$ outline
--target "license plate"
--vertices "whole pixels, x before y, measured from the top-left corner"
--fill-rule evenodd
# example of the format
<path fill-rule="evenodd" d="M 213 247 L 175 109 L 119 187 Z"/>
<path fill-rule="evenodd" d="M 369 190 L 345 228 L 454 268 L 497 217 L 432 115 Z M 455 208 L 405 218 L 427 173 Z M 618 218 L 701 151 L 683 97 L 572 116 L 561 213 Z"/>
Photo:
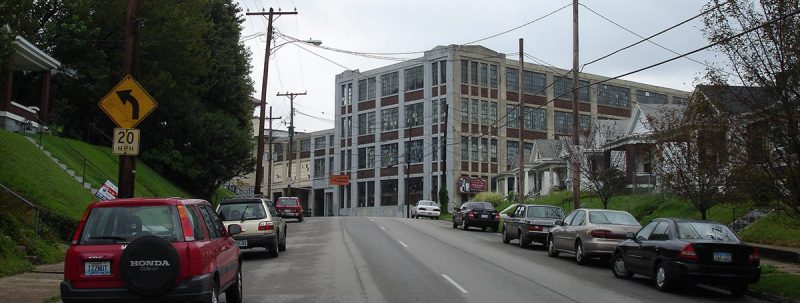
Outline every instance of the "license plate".
<path fill-rule="evenodd" d="M 727 252 L 714 252 L 713 259 L 716 262 L 727 263 L 731 263 L 732 261 L 731 253 Z"/>
<path fill-rule="evenodd" d="M 94 261 L 90 262 L 85 262 L 85 276 L 96 276 L 109 275 L 111 274 L 110 267 L 110 261 Z"/>
<path fill-rule="evenodd" d="M 248 245 L 248 244 L 247 240 L 238 240 L 236 241 L 237 245 L 237 246 L 242 247 L 247 247 Z"/>
<path fill-rule="evenodd" d="M 484 214 L 482 214 L 481 213 L 480 218 L 488 218 L 488 215 Z"/>

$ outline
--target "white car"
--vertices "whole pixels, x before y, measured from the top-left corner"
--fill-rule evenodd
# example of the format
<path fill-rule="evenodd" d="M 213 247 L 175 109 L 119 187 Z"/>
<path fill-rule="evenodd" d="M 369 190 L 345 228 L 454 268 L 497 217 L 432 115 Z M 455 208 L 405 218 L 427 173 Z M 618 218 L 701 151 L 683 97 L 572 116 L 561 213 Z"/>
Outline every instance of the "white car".
<path fill-rule="evenodd" d="M 411 208 L 411 218 L 428 217 L 434 219 L 438 219 L 440 215 L 440 206 L 437 202 L 428 200 L 419 200 L 415 206 Z"/>

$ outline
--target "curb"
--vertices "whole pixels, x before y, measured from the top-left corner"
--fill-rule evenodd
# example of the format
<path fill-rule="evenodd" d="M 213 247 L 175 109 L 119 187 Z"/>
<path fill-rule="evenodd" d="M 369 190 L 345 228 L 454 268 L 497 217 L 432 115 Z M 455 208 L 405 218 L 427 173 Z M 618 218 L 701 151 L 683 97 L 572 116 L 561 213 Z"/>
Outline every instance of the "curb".
<path fill-rule="evenodd" d="M 747 243 L 747 244 L 758 248 L 762 257 L 779 261 L 791 263 L 800 263 L 800 253 L 795 251 L 785 250 L 779 248 L 766 246 L 754 243 Z"/>

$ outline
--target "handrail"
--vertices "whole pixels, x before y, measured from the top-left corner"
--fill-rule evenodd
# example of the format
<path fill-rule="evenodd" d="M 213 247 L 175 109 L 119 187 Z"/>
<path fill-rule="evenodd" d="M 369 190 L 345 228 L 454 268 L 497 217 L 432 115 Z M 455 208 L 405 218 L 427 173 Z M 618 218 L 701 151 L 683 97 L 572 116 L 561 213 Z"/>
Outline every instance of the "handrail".
<path fill-rule="evenodd" d="M 101 169 L 82 154 L 65 140 L 65 139 L 60 136 L 56 135 L 55 137 L 59 138 L 60 140 L 74 152 L 83 159 L 86 164 L 87 162 L 97 170 L 102 176 L 106 177 L 107 180 L 114 180 L 114 179 L 105 174 Z M 36 119 L 37 120 L 39 124 L 44 125 L 46 124 L 37 116 Z M 85 182 L 85 177 L 84 175 L 83 181 Z"/>
<path fill-rule="evenodd" d="M 33 245 L 35 248 L 37 240 L 39 236 L 39 228 L 40 212 L 40 208 L 20 195 L 14 191 L 7 187 L 0 183 L 0 185 L 3 189 L 11 194 L 35 210 L 35 226 L 34 224 L 35 232 L 35 236 L 33 240 Z"/>
<path fill-rule="evenodd" d="M 26 199 L 12 190 L 2 184 L 0 184 L 0 188 L 1 187 L 5 190 L 13 195 L 19 199 L 24 202 L 31 207 L 35 209 L 39 209 L 38 208 L 37 206 Z"/>

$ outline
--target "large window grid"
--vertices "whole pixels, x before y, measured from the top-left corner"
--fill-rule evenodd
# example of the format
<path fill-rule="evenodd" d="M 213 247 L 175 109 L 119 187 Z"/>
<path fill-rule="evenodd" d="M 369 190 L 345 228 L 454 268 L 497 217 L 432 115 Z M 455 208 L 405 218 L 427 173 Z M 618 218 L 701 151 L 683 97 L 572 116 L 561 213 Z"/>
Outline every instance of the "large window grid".
<path fill-rule="evenodd" d="M 300 140 L 300 152 L 309 152 L 311 147 L 311 139 L 304 139 Z"/>
<path fill-rule="evenodd" d="M 374 134 L 376 129 L 375 112 L 369 112 L 367 113 L 363 113 L 358 115 L 358 131 L 359 135 L 363 135 Z"/>
<path fill-rule="evenodd" d="M 382 96 L 386 96 L 393 95 L 398 93 L 399 85 L 399 76 L 397 71 L 382 75 L 381 76 Z"/>
<path fill-rule="evenodd" d="M 431 65 L 431 73 L 432 85 L 435 86 L 439 84 L 438 81 L 439 76 L 438 72 L 438 68 L 439 62 L 432 62 Z"/>
<path fill-rule="evenodd" d="M 528 130 L 546 131 L 546 111 L 540 108 L 528 107 L 526 105 L 525 109 L 524 124 L 524 128 Z"/>
<path fill-rule="evenodd" d="M 477 85 L 478 83 L 478 62 L 470 62 L 470 84 L 473 85 Z"/>
<path fill-rule="evenodd" d="M 405 70 L 405 87 L 406 91 L 421 89 L 424 87 L 424 73 L 423 66 L 419 66 Z"/>
<path fill-rule="evenodd" d="M 554 124 L 555 132 L 565 134 L 572 135 L 572 112 L 554 111 Z M 591 119 L 590 115 L 581 114 L 579 123 L 582 130 L 585 130 L 589 128 L 589 124 Z"/>
<path fill-rule="evenodd" d="M 489 162 L 489 153 L 488 138 L 481 138 L 480 152 L 481 156 L 481 161 L 484 162 Z"/>
<path fill-rule="evenodd" d="M 606 105 L 616 107 L 626 108 L 629 106 L 630 96 L 630 89 L 628 88 L 604 84 L 602 84 L 597 87 L 597 95 L 598 93 L 597 102 L 599 104 Z"/>
<path fill-rule="evenodd" d="M 488 101 L 482 100 L 481 103 L 481 112 L 480 110 L 481 118 L 481 123 L 485 125 L 488 125 L 489 123 L 488 112 Z"/>
<path fill-rule="evenodd" d="M 529 71 L 523 71 L 523 92 L 527 94 L 546 95 L 545 89 L 546 85 L 546 78 L 545 74 Z"/>
<path fill-rule="evenodd" d="M 406 127 L 416 127 L 424 125 L 425 121 L 424 120 L 424 105 L 423 101 L 418 103 L 412 104 L 405 106 L 405 123 Z"/>
<path fill-rule="evenodd" d="M 514 68 L 508 68 L 507 66 L 506 71 L 506 87 L 507 91 L 515 91 L 515 92 L 519 90 L 519 73 L 518 75 L 519 70 Z"/>
<path fill-rule="evenodd" d="M 471 111 L 472 123 L 474 124 L 478 124 L 479 122 L 479 112 L 478 110 L 479 106 L 479 102 L 477 99 L 473 99 L 471 105 L 472 103 Z"/>
<path fill-rule="evenodd" d="M 484 86 L 484 87 L 488 86 L 488 65 L 485 63 L 481 63 L 480 68 L 480 86 Z"/>
<path fill-rule="evenodd" d="M 322 137 L 318 137 L 314 139 L 314 148 L 317 149 L 324 149 L 326 146 L 326 137 L 324 136 Z"/>
<path fill-rule="evenodd" d="M 497 139 L 491 139 L 490 144 L 490 157 L 491 162 L 496 163 L 498 160 L 498 147 L 497 143 L 498 143 Z"/>
<path fill-rule="evenodd" d="M 464 84 L 468 84 L 468 70 L 469 62 L 466 60 L 461 60 L 461 73 L 460 71 L 461 79 L 461 83 Z"/>
<path fill-rule="evenodd" d="M 677 96 L 673 96 L 672 99 L 672 104 L 686 105 L 688 102 L 688 98 L 679 97 Z"/>
<path fill-rule="evenodd" d="M 373 168 L 375 165 L 375 147 L 364 147 L 358 149 L 358 169 L 364 169 Z"/>
<path fill-rule="evenodd" d="M 325 158 L 320 158 L 322 159 L 315 159 L 314 162 L 314 178 L 322 178 L 326 176 L 325 163 L 326 162 Z"/>
<path fill-rule="evenodd" d="M 519 106 L 515 105 L 508 104 L 506 108 L 507 110 L 506 118 L 507 120 L 507 127 L 512 128 L 519 128 L 519 122 L 518 107 Z"/>
<path fill-rule="evenodd" d="M 492 126 L 496 126 L 498 116 L 498 111 L 497 102 L 490 102 L 489 105 L 489 111 L 488 116 L 489 122 L 488 124 Z"/>
<path fill-rule="evenodd" d="M 469 161 L 469 137 L 465 136 L 461 136 L 461 160 L 464 161 Z"/>
<path fill-rule="evenodd" d="M 507 141 L 507 157 L 506 161 L 507 165 L 508 165 L 512 167 L 516 166 L 518 162 L 519 150 L 519 142 L 513 141 Z"/>
<path fill-rule="evenodd" d="M 405 157 L 406 163 L 419 163 L 423 161 L 424 151 L 424 147 L 423 140 L 415 140 L 406 142 L 405 151 L 406 156 Z"/>
<path fill-rule="evenodd" d="M 667 104 L 667 97 L 665 94 L 661 94 L 649 91 L 637 90 L 636 92 L 637 102 L 640 104 Z"/>
<path fill-rule="evenodd" d="M 342 138 L 348 138 L 352 136 L 352 116 L 348 116 L 348 117 L 341 118 L 342 129 L 341 134 L 342 132 Z"/>
<path fill-rule="evenodd" d="M 498 66 L 496 65 L 490 65 L 489 80 L 491 89 L 492 88 L 497 88 L 498 86 Z"/>
<path fill-rule="evenodd" d="M 358 207 L 374 207 L 374 195 L 375 197 L 374 187 L 375 181 L 367 181 L 365 182 L 358 182 L 357 187 L 357 192 L 358 190 L 357 197 Z"/>
<path fill-rule="evenodd" d="M 390 108 L 381 110 L 381 131 L 389 131 L 398 129 L 399 120 L 398 113 L 398 107 L 393 107 L 395 108 Z"/>
<path fill-rule="evenodd" d="M 431 122 L 435 124 L 439 122 L 439 101 L 435 99 L 431 101 L 431 111 L 432 113 L 431 118 Z"/>
<path fill-rule="evenodd" d="M 373 76 L 371 78 L 359 80 L 358 85 L 358 101 L 360 102 L 370 100 L 375 100 L 375 90 L 376 80 Z"/>
<path fill-rule="evenodd" d="M 385 144 L 381 146 L 381 151 L 382 167 L 394 166 L 398 164 L 398 143 L 392 143 L 390 144 Z"/>
<path fill-rule="evenodd" d="M 445 84 L 447 83 L 447 79 L 446 60 L 443 60 L 439 62 L 440 84 Z"/>
<path fill-rule="evenodd" d="M 553 83 L 554 91 L 554 97 L 559 98 L 557 99 L 572 100 L 573 98 L 573 82 L 572 78 L 558 76 L 554 76 L 554 85 Z M 590 91 L 588 86 L 589 82 L 585 80 L 579 80 L 579 87 L 578 91 L 579 95 L 579 101 L 586 102 L 590 102 Z"/>
<path fill-rule="evenodd" d="M 340 101 L 341 105 L 348 105 L 352 103 L 352 83 L 341 84 L 341 97 Z"/>
<path fill-rule="evenodd" d="M 391 179 L 389 180 L 381 180 L 381 206 L 393 206 L 398 205 L 398 179 Z"/>
<path fill-rule="evenodd" d="M 439 143 L 439 137 L 433 137 L 432 140 L 431 147 L 432 161 L 438 161 L 439 155 L 439 148 L 440 150 Z"/>
<path fill-rule="evenodd" d="M 468 106 L 469 108 L 469 103 L 468 99 L 464 98 L 462 98 L 461 103 L 461 122 L 464 123 L 469 123 L 469 111 Z"/>
<path fill-rule="evenodd" d="M 479 161 L 478 154 L 478 149 L 479 145 L 477 137 L 471 137 L 471 141 L 470 150 L 471 157 L 470 157 L 472 161 Z"/>

